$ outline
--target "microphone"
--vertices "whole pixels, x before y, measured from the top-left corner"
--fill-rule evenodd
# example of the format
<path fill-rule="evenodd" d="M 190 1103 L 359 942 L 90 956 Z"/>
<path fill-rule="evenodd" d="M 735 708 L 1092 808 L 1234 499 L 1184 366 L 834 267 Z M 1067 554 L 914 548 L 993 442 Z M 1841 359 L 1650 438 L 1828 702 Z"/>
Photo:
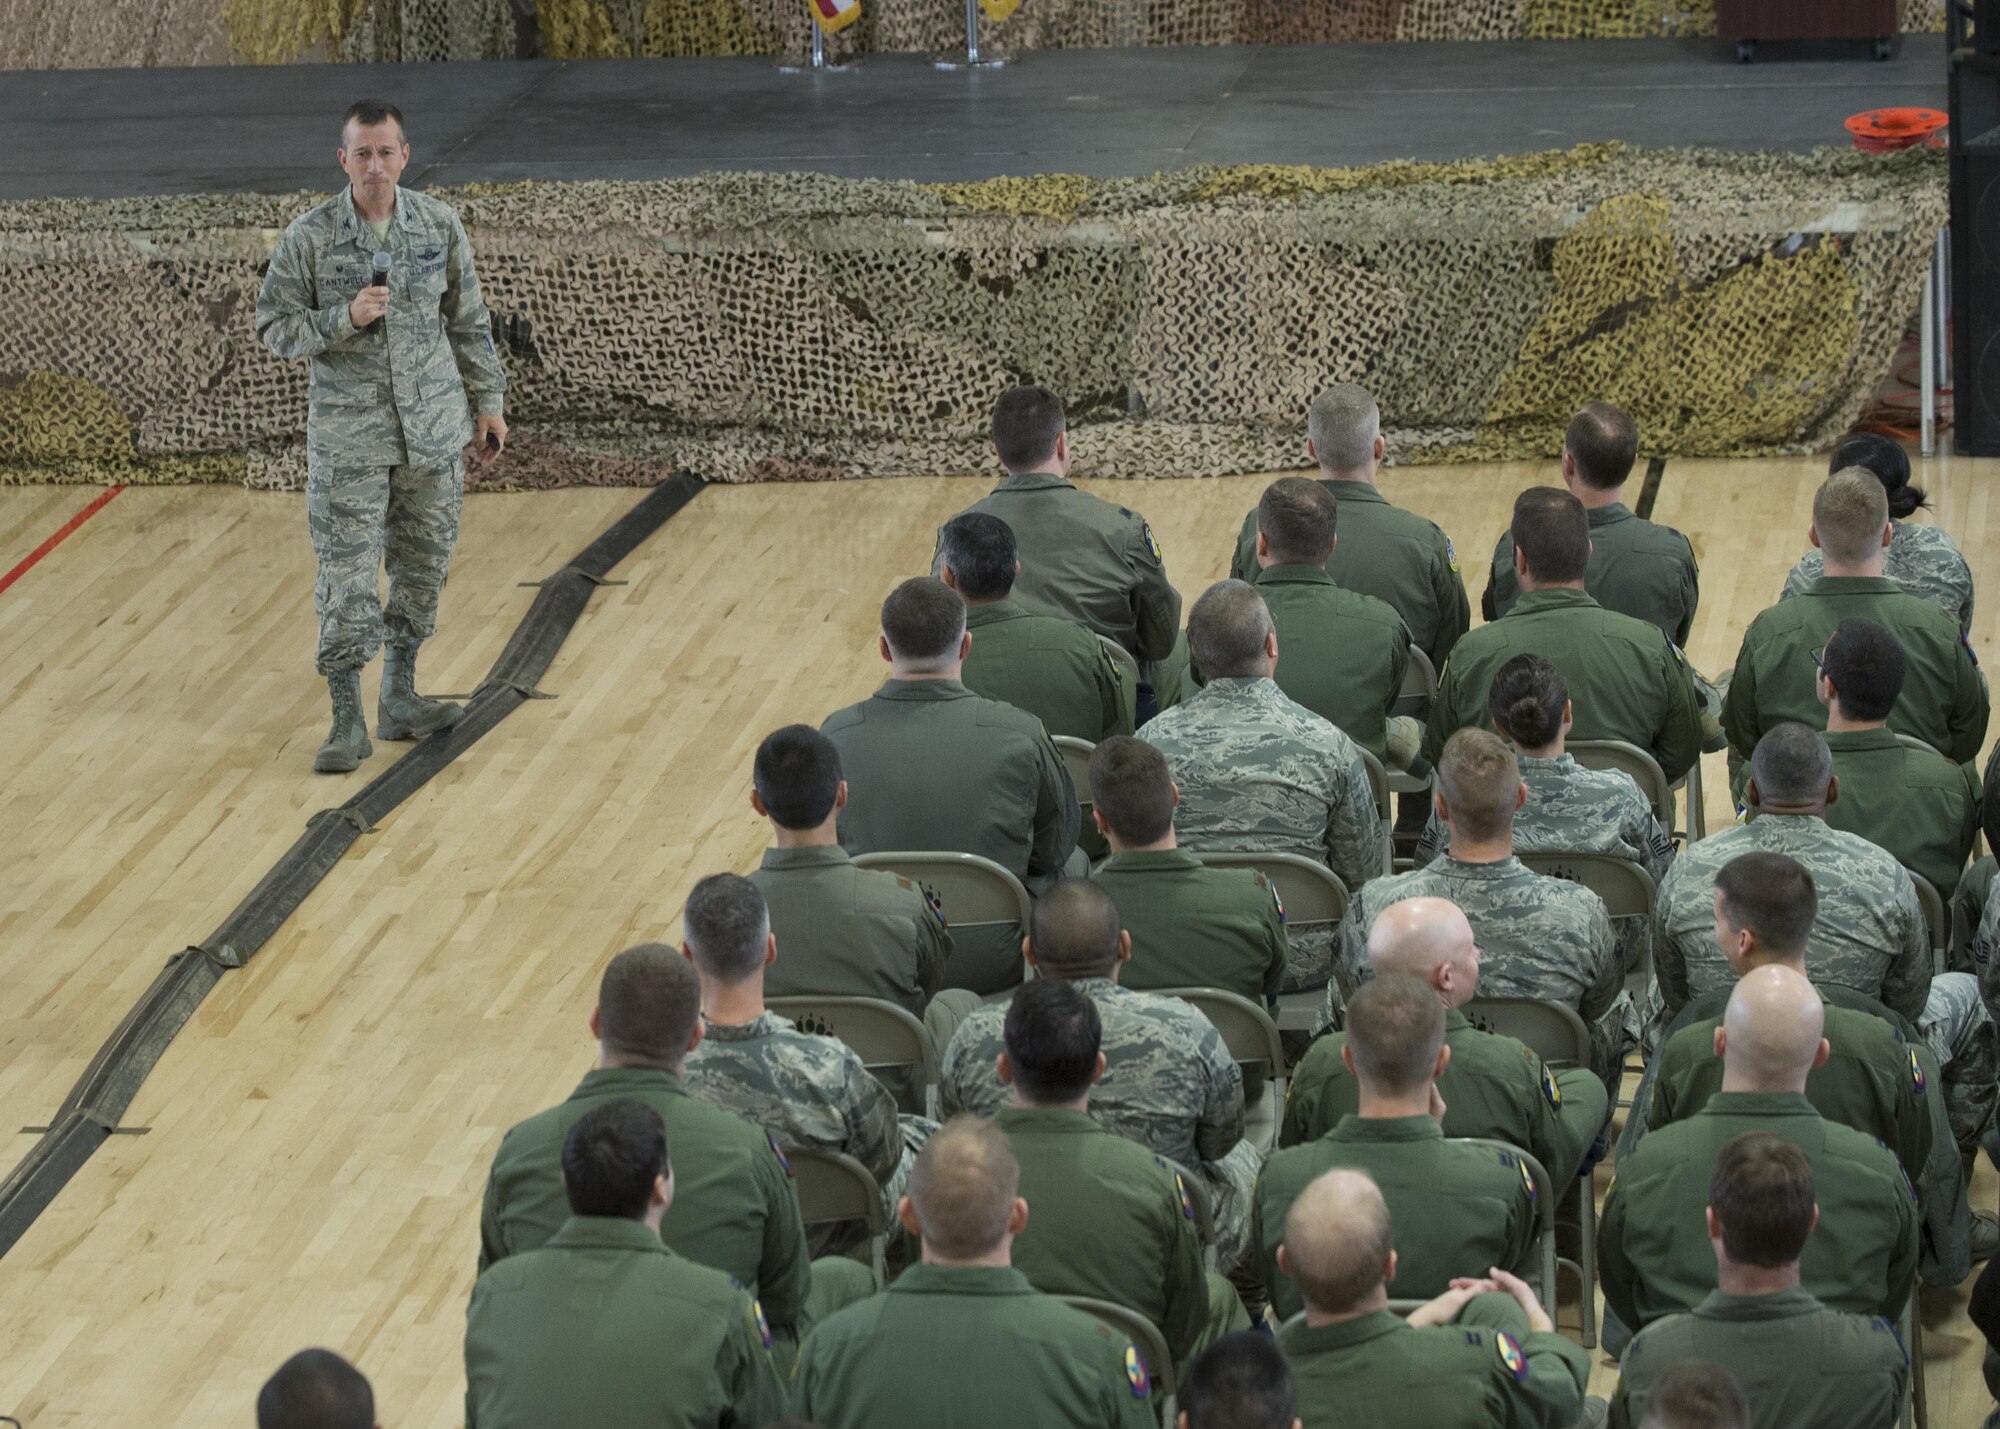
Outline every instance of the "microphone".
<path fill-rule="evenodd" d="M 386 288 L 389 286 L 389 274 L 392 260 L 390 252 L 383 250 L 375 250 L 372 255 L 373 282 L 371 286 Z M 378 318 L 375 323 L 379 324 L 382 320 Z"/>

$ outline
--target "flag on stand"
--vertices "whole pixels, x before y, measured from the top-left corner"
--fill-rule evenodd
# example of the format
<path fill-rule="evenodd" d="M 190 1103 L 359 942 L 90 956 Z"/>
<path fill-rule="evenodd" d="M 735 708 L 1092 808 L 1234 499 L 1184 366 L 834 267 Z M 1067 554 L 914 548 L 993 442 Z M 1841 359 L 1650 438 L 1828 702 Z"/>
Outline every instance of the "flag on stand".
<path fill-rule="evenodd" d="M 808 0 L 808 6 L 814 21 L 827 34 L 837 33 L 861 17 L 861 0 Z"/>
<path fill-rule="evenodd" d="M 1019 8 L 1021 0 L 979 0 L 982 11 L 990 20 L 999 21 L 1006 19 Z"/>

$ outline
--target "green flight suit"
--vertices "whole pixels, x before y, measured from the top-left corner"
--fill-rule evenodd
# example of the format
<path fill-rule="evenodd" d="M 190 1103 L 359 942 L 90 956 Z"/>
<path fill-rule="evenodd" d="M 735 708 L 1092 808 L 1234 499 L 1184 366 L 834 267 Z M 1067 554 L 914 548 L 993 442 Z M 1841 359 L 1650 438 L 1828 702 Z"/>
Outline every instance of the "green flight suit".
<path fill-rule="evenodd" d="M 1012 705 L 1039 718 L 1050 736 L 1071 736 L 1094 744 L 1110 736 L 1134 733 L 1136 692 L 1096 634 L 1071 620 L 1043 615 L 1009 600 L 968 606 L 967 625 L 972 634 L 971 651 L 963 666 L 962 681 L 975 694 Z"/>
<path fill-rule="evenodd" d="M 1824 814 L 1829 826 L 1855 834 L 1892 853 L 1900 864 L 1930 881 L 1943 899 L 1949 901 L 1969 860 L 1980 817 L 1981 791 L 1970 765 L 1957 764 L 1932 751 L 1903 747 L 1894 731 L 1885 728 L 1825 733 L 1839 787 L 1838 796 Z"/>
<path fill-rule="evenodd" d="M 1379 760 L 1386 758 L 1386 722 L 1399 694 L 1409 660 L 1410 635 L 1397 611 L 1383 600 L 1339 587 L 1324 567 L 1303 565 L 1274 565 L 1257 573 L 1252 581 L 1269 609 L 1279 640 L 1280 657 L 1274 677 L 1280 689 L 1293 700 L 1336 725 Z"/>
<path fill-rule="evenodd" d="M 1337 544 L 1327 568 L 1337 586 L 1385 601 L 1402 617 L 1414 642 L 1440 671 L 1454 646 L 1470 627 L 1470 607 L 1452 542 L 1434 522 L 1391 503 L 1369 480 L 1321 479 L 1337 501 Z M 1257 576 L 1255 508 L 1244 519 L 1230 569 L 1231 578 L 1252 581 Z"/>
<path fill-rule="evenodd" d="M 1621 1157 L 1598 1223 L 1598 1269 L 1607 1307 L 1629 1328 L 1638 1330 L 1670 1314 L 1690 1310 L 1716 1288 L 1716 1266 L 1703 1219 L 1714 1161 L 1726 1143 L 1743 1132 L 1768 1131 L 1796 1144 L 1812 1163 L 1821 1218 L 1802 1255 L 1803 1286 L 1835 1309 L 1899 1317 L 1914 1285 L 1918 1252 L 1916 1196 L 1894 1153 L 1870 1136 L 1821 1117 L 1804 1095 L 1719 1092 L 1689 1118 L 1654 1131 L 1629 1155 Z"/>
<path fill-rule="evenodd" d="M 1122 926 L 1132 937 L 1132 957 L 1119 973 L 1121 985 L 1141 991 L 1185 987 L 1216 988 L 1236 993 L 1261 1004 L 1279 991 L 1289 950 L 1283 912 L 1274 889 L 1262 874 L 1248 869 L 1207 867 L 1192 853 L 1178 850 L 1117 852 L 1091 875 L 1117 905 Z"/>
<path fill-rule="evenodd" d="M 1160 549 L 1147 522 L 1136 513 L 1086 493 L 1050 472 L 1012 474 L 987 496 L 966 509 L 1001 518 L 1014 533 L 1021 570 L 1013 589 L 1013 599 L 1033 608 L 1069 618 L 1118 643 L 1140 661 L 1158 661 L 1170 654 L 1179 625 L 1182 598 L 1168 581 Z"/>
<path fill-rule="evenodd" d="M 1015 1268 L 911 1265 L 886 1292 L 847 1308 L 819 1325 L 803 1346 L 793 1387 L 794 1413 L 828 1429 L 1158 1429 L 1149 1365 L 1125 1337 L 1033 1287 Z"/>
<path fill-rule="evenodd" d="M 1495 1293 L 1472 1298 L 1448 1326 L 1414 1328 L 1386 1309 L 1325 1326 L 1294 1325 L 1282 1331 L 1278 1342 L 1293 1370 L 1299 1415 L 1307 1429 L 1568 1429 L 1577 1422 L 1590 1369 L 1589 1354 L 1559 1334 L 1530 1332 L 1525 1312 L 1508 1296 Z M 1400 1272 L 1390 1291 L 1402 1292 Z"/>
<path fill-rule="evenodd" d="M 680 1257 L 640 1220 L 573 1216 L 539 1249 L 512 1256 L 476 1281 L 466 1317 L 467 1429 L 536 1429 L 587 1424 L 592 1429 L 755 1429 L 788 1416 L 788 1395 L 771 1362 L 769 1333 L 760 1309 L 727 1275 Z"/>
<path fill-rule="evenodd" d="M 1428 1116 L 1368 1119 L 1355 1115 L 1346 1118 L 1322 1138 L 1273 1154 L 1263 1169 L 1254 1194 L 1252 1244 L 1271 1305 L 1282 1319 L 1304 1308 L 1297 1286 L 1277 1268 L 1276 1255 L 1290 1206 L 1311 1182 L 1326 1171 L 1343 1168 L 1366 1171 L 1376 1180 L 1397 1230 L 1397 1296 L 1424 1300 L 1446 1291 L 1453 1277 L 1484 1275 L 1494 1265 L 1534 1281 L 1540 1274 L 1536 1193 L 1526 1165 L 1510 1153 L 1446 1142 L 1439 1124 Z"/>
<path fill-rule="evenodd" d="M 1036 1289 L 1052 1295 L 1081 1296 L 1124 1304 L 1159 1327 L 1176 1361 L 1183 1366 L 1220 1335 L 1251 1327 L 1246 1309 L 1228 1281 L 1205 1269 L 1194 1204 L 1173 1165 L 1098 1123 L 1086 1112 L 1056 1108 L 1009 1108 L 992 1119 L 1007 1134 L 1021 1168 L 1018 1194 L 1029 1202 L 1030 1224 L 1013 1242 L 1012 1263 Z"/>
<path fill-rule="evenodd" d="M 948 931 L 920 887 L 892 873 L 856 868 L 844 848 L 832 845 L 766 849 L 760 868 L 748 876 L 767 903 L 771 931 L 779 942 L 780 958 L 766 970 L 765 995 L 866 996 L 896 1003 L 920 1018 L 942 982 L 953 943 Z"/>
<path fill-rule="evenodd" d="M 1878 621 L 1894 632 L 1906 659 L 1903 689 L 1887 720 L 1891 729 L 1919 738 L 1955 762 L 1972 762 L 1983 744 L 1989 713 L 1988 691 L 1954 621 L 1929 600 L 1908 593 L 1887 577 L 1821 577 L 1800 593 L 1761 612 L 1745 631 L 1720 719 L 1732 747 L 1747 763 L 1762 735 L 1779 722 L 1796 721 L 1823 731 L 1827 717 L 1815 694 L 1816 671 L 1810 652 L 1822 648 L 1843 618 L 1858 617 Z"/>
<path fill-rule="evenodd" d="M 769 1323 L 781 1333 L 803 1332 L 812 1275 L 798 1204 L 788 1168 L 765 1133 L 740 1118 L 690 1095 L 679 1076 L 657 1068 L 624 1067 L 591 1070 L 565 1102 L 520 1122 L 506 1134 L 491 1168 L 482 1209 L 480 1270 L 547 1243 L 570 1216 L 560 1170 L 561 1147 L 569 1130 L 585 1113 L 619 1099 L 635 1099 L 657 1111 L 664 1121 L 676 1193 L 661 1228 L 660 1239 L 682 1256 L 732 1276 L 760 1300 Z"/>
<path fill-rule="evenodd" d="M 1824 1306 L 1802 1288 L 1755 1295 L 1712 1293 L 1688 1314 L 1668 1316 L 1636 1336 L 1621 1358 L 1619 1386 L 1611 1402 L 1609 1423 L 1615 1429 L 1633 1429 L 1641 1423 L 1653 1385 L 1673 1365 L 1692 1358 L 1707 1361 L 1731 1373 L 1750 1409 L 1749 1429 L 1881 1429 L 1896 1422 L 1908 1394 L 1909 1358 L 1891 1321 L 1842 1313 Z"/>
<path fill-rule="evenodd" d="M 835 712 L 820 726 L 839 752 L 850 797 L 837 822 L 840 841 L 850 854 L 870 852 L 957 851 L 981 855 L 1000 863 L 1037 894 L 1061 877 L 1077 845 L 1081 813 L 1069 775 L 1038 719 L 1012 706 L 977 696 L 956 680 L 891 680 L 866 701 Z M 990 996 L 1020 983 L 1022 928 L 1010 923 L 966 927 L 956 932 L 945 984 Z"/>
<path fill-rule="evenodd" d="M 1636 516 L 1621 502 L 1588 510 L 1591 553 L 1584 583 L 1586 592 L 1606 609 L 1652 624 L 1678 648 L 1686 645 L 1699 600 L 1698 566 L 1688 538 L 1677 530 Z M 1522 595 L 1515 569 L 1511 532 L 1502 533 L 1494 551 L 1489 583 L 1481 604 L 1488 622 L 1504 616 Z"/>
<path fill-rule="evenodd" d="M 1682 652 L 1648 623 L 1607 610 L 1582 591 L 1557 587 L 1524 593 L 1504 617 L 1467 635 L 1441 674 L 1439 698 L 1426 727 L 1422 755 L 1435 764 L 1449 736 L 1464 727 L 1491 729 L 1488 701 L 1492 680 L 1502 665 L 1519 653 L 1539 654 L 1551 660 L 1564 674 L 1575 708 L 1570 740 L 1621 739 L 1650 752 L 1671 781 L 1680 779 L 1696 761 L 1701 747 L 1700 710 Z"/>
<path fill-rule="evenodd" d="M 1549 1173 L 1559 1194 L 1577 1174 L 1584 1156 L 1606 1124 L 1610 1098 L 1603 1081 L 1586 1066 L 1552 1071 L 1524 1042 L 1474 1027 L 1458 1007 L 1446 1011 L 1445 1043 L 1452 1055 L 1437 1084 L 1447 1110 L 1441 1128 L 1445 1137 L 1495 1139 L 1527 1150 Z M 1317 1140 L 1359 1109 L 1359 1084 L 1341 1060 L 1346 1033 L 1331 1033 L 1316 1040 L 1292 1072 L 1279 1144 L 1288 1148 Z"/>

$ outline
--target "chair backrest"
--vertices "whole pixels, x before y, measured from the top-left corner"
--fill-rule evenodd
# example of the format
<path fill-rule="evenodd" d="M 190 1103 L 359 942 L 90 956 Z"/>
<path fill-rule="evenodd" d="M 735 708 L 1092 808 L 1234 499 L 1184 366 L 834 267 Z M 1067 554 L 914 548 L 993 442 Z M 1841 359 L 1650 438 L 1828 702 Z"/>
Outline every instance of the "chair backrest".
<path fill-rule="evenodd" d="M 1140 679 L 1140 669 L 1136 658 L 1124 647 L 1114 640 L 1099 633 L 1098 638 L 1115 665 L 1122 670 L 1130 686 L 1135 689 Z"/>
<path fill-rule="evenodd" d="M 1283 904 L 1288 926 L 1340 922 L 1350 897 L 1344 883 L 1331 870 L 1316 861 L 1297 854 L 1209 851 L 1195 854 L 1204 865 L 1215 867 L 1248 867 L 1262 873 L 1274 885 Z"/>
<path fill-rule="evenodd" d="M 1393 714 L 1421 717 L 1434 705 L 1438 687 L 1436 670 L 1424 651 L 1413 644 L 1410 648 L 1410 656 L 1397 698 L 1392 708 Z"/>
<path fill-rule="evenodd" d="M 1545 1063 L 1557 1066 L 1590 1066 L 1591 1046 L 1589 1031 L 1576 1011 L 1562 1004 L 1521 997 L 1474 998 L 1459 1009 L 1471 1024 L 1480 1030 L 1515 1038 L 1536 1052 Z"/>
<path fill-rule="evenodd" d="M 805 1148 L 786 1148 L 784 1153 L 791 1166 L 803 1223 L 807 1226 L 836 1222 L 865 1221 L 871 1236 L 886 1233 L 886 1219 L 881 1188 L 867 1168 L 850 1154 L 829 1150 Z"/>
<path fill-rule="evenodd" d="M 1177 1378 L 1170 1350 L 1161 1331 L 1145 1316 L 1121 1304 L 1087 1297 L 1066 1295 L 1061 1297 L 1067 1305 L 1096 1319 L 1131 1341 L 1145 1360 L 1153 1383 L 1153 1397 L 1156 1405 L 1177 1394 Z"/>
<path fill-rule="evenodd" d="M 1524 1166 L 1534 1187 L 1541 1270 L 1540 1282 L 1536 1292 L 1545 1310 L 1554 1318 L 1557 1296 L 1556 1196 L 1549 1173 L 1533 1155 L 1505 1142 L 1489 1138 L 1448 1138 L 1450 1142 L 1493 1149 L 1496 1153 L 1513 1156 Z"/>
<path fill-rule="evenodd" d="M 1645 869 L 1634 861 L 1602 853 L 1562 850 L 1517 854 L 1523 864 L 1535 872 L 1581 884 L 1599 896 L 1611 918 L 1650 916 L 1654 906 L 1655 884 Z"/>
<path fill-rule="evenodd" d="M 1010 870 L 983 856 L 963 852 L 911 851 L 862 853 L 852 859 L 857 867 L 890 871 L 916 882 L 937 899 L 942 916 L 951 927 L 1012 923 L 1027 927 L 1033 906 L 1027 890 Z"/>
<path fill-rule="evenodd" d="M 1233 1059 L 1244 1066 L 1262 1065 L 1268 1077 L 1283 1078 L 1286 1064 L 1282 1042 L 1276 1024 L 1266 1010 L 1240 994 L 1218 989 L 1191 987 L 1156 989 L 1156 995 L 1174 997 L 1199 1009 L 1217 1030 Z"/>
<path fill-rule="evenodd" d="M 1950 928 L 1945 904 L 1937 888 L 1924 876 L 1912 870 L 1906 870 L 1913 886 L 1924 917 L 1929 943 L 1935 957 L 1938 952 L 1947 948 L 1950 940 Z"/>
<path fill-rule="evenodd" d="M 1392 821 L 1394 816 L 1391 787 L 1387 771 L 1382 762 L 1366 749 L 1357 746 L 1367 771 L 1371 789 L 1377 808 L 1378 817 L 1386 821 Z"/>
<path fill-rule="evenodd" d="M 1052 741 L 1071 779 L 1078 804 L 1084 816 L 1083 822 L 1085 829 L 1090 827 L 1090 812 L 1093 804 L 1089 780 L 1089 767 L 1095 744 L 1075 736 L 1058 735 L 1052 737 Z"/>
<path fill-rule="evenodd" d="M 868 1069 L 917 1065 L 922 1068 L 926 1085 L 936 1085 L 940 1074 L 938 1049 L 924 1023 L 900 1005 L 883 1000 L 848 996 L 796 995 L 767 998 L 767 1009 L 796 1023 L 802 1031 L 836 1038 L 855 1051 Z"/>
<path fill-rule="evenodd" d="M 1662 825 L 1671 828 L 1674 811 L 1673 785 L 1650 752 L 1628 742 L 1616 740 L 1573 740 L 1566 743 L 1566 751 L 1582 766 L 1592 769 L 1616 769 L 1631 777 L 1648 800 Z"/>

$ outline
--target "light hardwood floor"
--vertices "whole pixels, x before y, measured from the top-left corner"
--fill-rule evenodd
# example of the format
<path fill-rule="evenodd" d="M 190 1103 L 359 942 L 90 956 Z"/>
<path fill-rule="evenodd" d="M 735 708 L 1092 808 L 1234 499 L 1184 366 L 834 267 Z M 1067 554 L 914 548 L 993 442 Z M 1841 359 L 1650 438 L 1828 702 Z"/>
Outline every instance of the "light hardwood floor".
<path fill-rule="evenodd" d="M 877 603 L 894 581 L 924 569 L 936 525 L 986 486 L 943 479 L 708 490 L 628 561 L 583 618 L 543 685 L 558 699 L 528 704 L 358 846 L 248 968 L 222 981 L 142 1090 L 126 1121 L 149 1134 L 111 1139 L 0 1266 L 0 1409 L 36 1426 L 246 1423 L 255 1386 L 286 1353 L 315 1342 L 343 1350 L 370 1373 L 391 1429 L 459 1423 L 459 1348 L 484 1170 L 505 1126 L 566 1093 L 592 1056 L 584 1025 L 602 962 L 631 941 L 676 937 L 679 900 L 700 874 L 751 865 L 765 840 L 745 800 L 749 759 L 762 734 L 861 698 L 884 674 L 871 648 Z M 297 498 L 218 490 L 127 491 L 0 599 L 0 745 L 9 751 L 0 937 L 0 1125 L 40 1125 L 167 956 L 207 934 L 320 809 L 358 786 L 307 772 L 326 717 L 312 669 L 311 561 Z M 1688 531 L 1703 562 L 1703 607 L 1689 655 L 1705 671 L 1727 667 L 1743 625 L 1771 599 L 1800 548 L 1820 462 L 1673 462 L 1655 515 Z M 472 499 L 425 685 L 467 690 L 503 645 L 532 593 L 515 585 L 551 571 L 636 499 L 636 493 L 591 491 Z M 1177 583 L 1190 598 L 1225 570 L 1236 528 L 1266 478 L 1091 484 L 1150 517 Z M 1553 463 L 1385 473 L 1388 495 L 1438 520 L 1455 540 L 1476 608 L 1488 555 L 1520 487 L 1555 479 Z M 1935 463 L 1924 475 L 1987 592 L 2000 592 L 2000 463 Z M 1961 1293 L 1926 1306 L 1934 1426 L 1971 1429 L 1989 1406 Z M 89 498 L 75 490 L 0 490 L 0 570 L 10 565 Z M 1711 827 L 1728 817 L 1719 755 L 1709 758 Z M 1999 656 L 1990 615 L 1974 640 L 1988 666 Z M 1983 1164 L 1974 1203 L 1991 1208 L 2000 1187 Z M 13 1165 L 31 1138 L 9 1135 L 0 1169 Z"/>

